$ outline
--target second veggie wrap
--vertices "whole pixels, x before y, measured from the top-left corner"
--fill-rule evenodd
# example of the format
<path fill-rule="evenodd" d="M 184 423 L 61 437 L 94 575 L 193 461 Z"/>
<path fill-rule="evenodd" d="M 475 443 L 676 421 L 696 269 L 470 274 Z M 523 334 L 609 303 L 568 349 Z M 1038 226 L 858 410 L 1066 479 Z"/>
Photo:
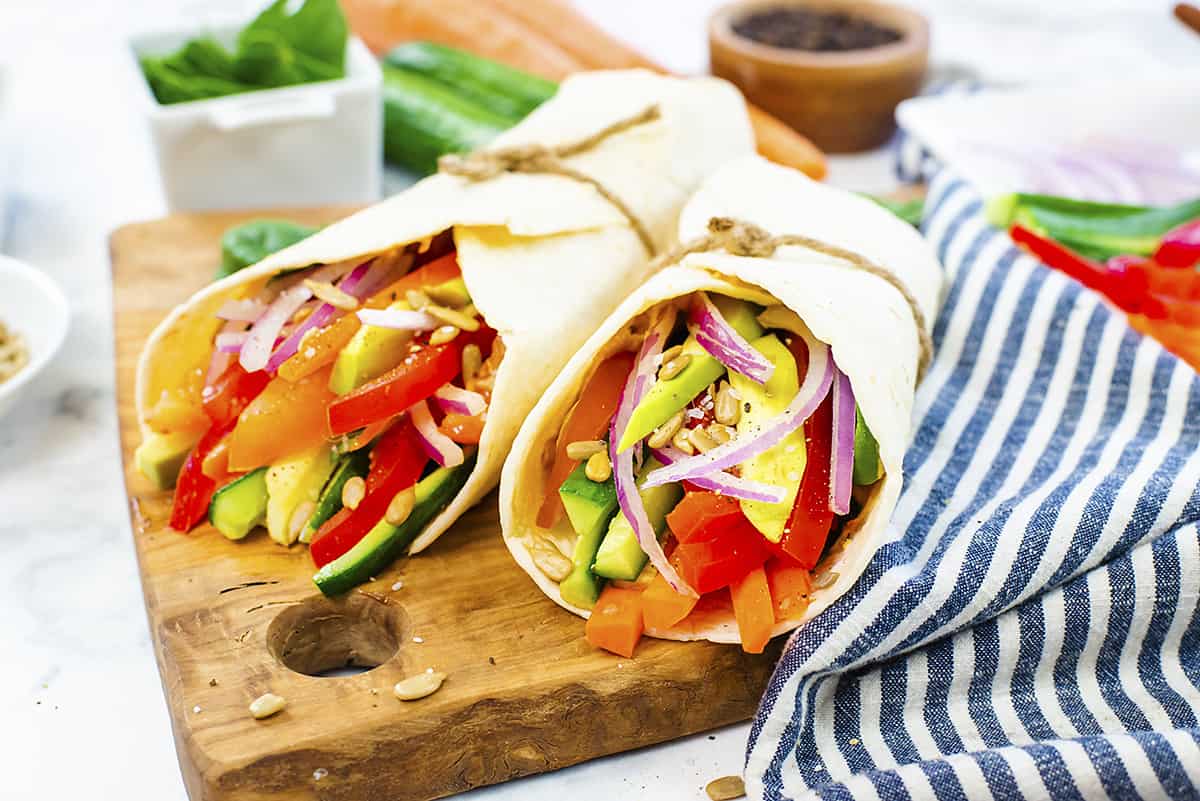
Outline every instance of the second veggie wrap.
<path fill-rule="evenodd" d="M 869 200 L 813 182 L 799 173 L 749 157 L 729 163 L 704 183 L 681 215 L 679 240 L 689 247 L 624 301 L 571 359 L 531 413 L 515 442 L 501 480 L 501 517 L 506 543 L 520 565 L 555 602 L 589 620 L 585 631 L 592 644 L 629 656 L 643 631 L 655 637 L 740 642 L 746 650 L 761 651 L 770 637 L 801 625 L 851 587 L 883 539 L 900 491 L 914 395 L 940 293 L 942 270 L 918 232 Z"/>
<path fill-rule="evenodd" d="M 228 538 L 241 538 L 260 521 L 280 544 L 311 541 L 318 585 L 327 593 L 340 592 L 375 575 L 400 553 L 422 551 L 496 484 L 509 444 L 536 399 L 583 340 L 644 277 L 651 250 L 667 248 L 687 194 L 724 161 L 753 151 L 743 100 L 731 86 L 715 79 L 668 79 L 641 70 L 582 74 L 565 81 L 556 96 L 495 142 L 493 148 L 551 149 L 586 141 L 545 169 L 532 165 L 470 177 L 438 174 L 203 290 L 173 312 L 151 335 L 139 364 L 137 400 L 144 441 L 138 456 L 143 472 L 176 491 L 171 526 L 187 531 L 207 515 Z"/>

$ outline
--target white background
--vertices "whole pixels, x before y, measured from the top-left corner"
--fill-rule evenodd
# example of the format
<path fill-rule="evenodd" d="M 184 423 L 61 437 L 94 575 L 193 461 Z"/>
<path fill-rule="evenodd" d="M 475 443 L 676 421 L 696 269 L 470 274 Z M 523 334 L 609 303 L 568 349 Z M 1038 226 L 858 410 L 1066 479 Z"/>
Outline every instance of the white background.
<path fill-rule="evenodd" d="M 255 6 L 260 3 L 165 0 L 0 0 L 0 208 L 6 207 L 0 251 L 29 261 L 57 279 L 71 298 L 72 328 L 63 353 L 0 425 L 0 788 L 2 798 L 183 801 L 184 795 L 145 620 L 121 483 L 115 424 L 107 234 L 119 224 L 165 213 L 144 130 L 134 113 L 121 40 L 134 30 L 161 28 Z M 999 83 L 1058 82 L 1153 73 L 1200 64 L 1200 40 L 1171 22 L 1167 0 L 927 0 L 913 3 L 933 16 L 935 62 L 940 73 L 966 73 Z M 739 727 L 469 794 L 475 799 L 702 799 L 706 781 L 740 770 L 746 727 Z M 662 62 L 682 72 L 703 72 L 707 62 L 703 20 L 715 3 L 708 0 L 580 0 L 591 17 Z M 834 160 L 832 180 L 857 188 L 884 191 L 891 183 L 888 158 L 878 155 Z"/>

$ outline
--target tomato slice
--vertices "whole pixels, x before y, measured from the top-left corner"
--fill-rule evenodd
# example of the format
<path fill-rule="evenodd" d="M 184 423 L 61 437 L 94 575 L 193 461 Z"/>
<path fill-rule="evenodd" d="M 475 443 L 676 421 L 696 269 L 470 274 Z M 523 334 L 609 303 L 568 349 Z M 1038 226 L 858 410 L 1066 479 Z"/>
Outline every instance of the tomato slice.
<path fill-rule="evenodd" d="M 787 559 L 771 559 L 765 566 L 776 621 L 795 620 L 803 616 L 809 602 L 809 596 L 812 590 L 810 572 Z"/>
<path fill-rule="evenodd" d="M 689 490 L 666 518 L 668 526 L 680 543 L 707 541 L 716 538 L 723 530 L 738 524 L 738 520 L 745 520 L 739 502 L 735 499 L 706 490 Z"/>
<path fill-rule="evenodd" d="M 762 653 L 771 636 L 772 630 L 775 624 L 775 614 L 765 569 L 759 565 L 730 585 L 730 595 L 743 649 L 746 653 Z"/>
<path fill-rule="evenodd" d="M 760 532 L 744 517 L 730 521 L 715 533 L 712 539 L 679 543 L 670 559 L 684 580 L 701 595 L 726 587 L 745 576 L 749 571 L 763 564 L 770 555 Z"/>
<path fill-rule="evenodd" d="M 277 376 L 241 413 L 229 441 L 229 465 L 231 470 L 240 472 L 271 464 L 283 457 L 313 448 L 326 441 L 325 420 L 327 406 L 335 396 L 327 387 L 332 366 L 327 367 L 294 383 Z"/>
<path fill-rule="evenodd" d="M 382 519 L 396 494 L 415 485 L 429 459 L 419 444 L 411 422 L 406 418 L 386 431 L 372 451 L 371 468 L 368 474 L 366 495 L 355 510 L 343 509 L 328 520 L 317 533 L 309 549 L 318 568 L 336 559 L 351 549 Z"/>
<path fill-rule="evenodd" d="M 235 360 L 202 394 L 203 411 L 212 422 L 220 424 L 236 418 L 253 400 L 259 396 L 270 382 L 272 377 L 266 372 L 261 370 L 249 373 Z"/>
<path fill-rule="evenodd" d="M 779 543 L 764 542 L 777 555 L 791 560 L 806 570 L 814 567 L 825 545 L 833 520 L 833 514 L 829 509 L 829 491 L 833 412 L 831 392 L 804 424 L 807 452 L 807 459 L 801 487 Z M 787 342 L 803 375 L 807 368 L 807 348 L 798 336 Z"/>
<path fill-rule="evenodd" d="M 547 475 L 542 503 L 537 520 L 539 527 L 550 528 L 556 524 L 564 512 L 558 490 L 579 463 L 567 457 L 566 448 L 569 443 L 601 439 L 606 433 L 635 360 L 635 353 L 623 352 L 611 357 L 599 365 L 580 392 L 578 401 L 568 414 L 557 438 L 554 461 Z"/>
<path fill-rule="evenodd" d="M 642 592 L 632 589 L 622 589 L 608 584 L 602 592 L 585 626 L 586 638 L 592 645 L 631 659 L 644 630 L 642 603 Z"/>
<path fill-rule="evenodd" d="M 698 597 L 677 593 L 660 573 L 650 583 L 642 594 L 644 624 L 652 629 L 667 630 L 688 616 L 699 601 Z"/>
<path fill-rule="evenodd" d="M 479 444 L 484 424 L 483 416 L 479 415 L 471 416 L 458 413 L 447 413 L 439 426 L 439 431 L 447 436 L 452 440 L 460 444 Z"/>

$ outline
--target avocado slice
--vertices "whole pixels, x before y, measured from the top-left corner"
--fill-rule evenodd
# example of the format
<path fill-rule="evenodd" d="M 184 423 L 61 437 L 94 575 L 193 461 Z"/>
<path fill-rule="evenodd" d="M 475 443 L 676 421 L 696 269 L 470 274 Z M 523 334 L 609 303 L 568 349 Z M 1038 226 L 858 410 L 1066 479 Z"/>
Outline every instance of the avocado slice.
<path fill-rule="evenodd" d="M 337 395 L 344 395 L 393 368 L 404 358 L 414 332 L 366 325 L 362 325 L 336 358 L 330 377 L 329 389 Z M 460 277 L 429 287 L 426 291 L 444 304 L 459 306 L 469 303 L 471 299 L 464 280 Z M 388 306 L 388 310 L 411 310 L 410 304 L 401 298 Z"/>
<path fill-rule="evenodd" d="M 183 464 L 198 441 L 200 435 L 190 432 L 177 432 L 166 434 L 151 432 L 136 449 L 135 458 L 139 470 L 160 490 L 173 488 Z"/>
<path fill-rule="evenodd" d="M 338 354 L 329 378 L 329 389 L 337 395 L 344 395 L 388 371 L 405 357 L 414 332 L 367 325 L 362 325 Z M 408 302 L 399 300 L 388 306 L 388 310 L 410 310 Z"/>
<path fill-rule="evenodd" d="M 438 468 L 416 484 L 414 509 L 400 526 L 394 526 L 382 520 L 369 531 L 364 538 L 344 554 L 321 568 L 312 578 L 323 594 L 330 596 L 342 594 L 368 581 L 383 570 L 408 547 L 429 522 L 448 505 L 465 483 L 473 469 L 476 454 L 472 452 L 463 464 L 452 468 Z"/>
<path fill-rule="evenodd" d="M 241 540 L 254 528 L 264 522 L 267 511 L 268 497 L 266 481 L 267 468 L 259 468 L 240 477 L 221 488 L 215 493 L 210 503 L 209 518 L 213 526 L 230 540 Z"/>
<path fill-rule="evenodd" d="M 797 496 L 806 464 L 805 434 L 802 425 L 767 450 L 741 463 L 741 476 L 746 479 L 787 488 L 788 495 L 780 503 L 740 500 L 742 511 L 754 526 L 771 542 L 779 542 Z M 767 423 L 781 414 L 799 390 L 799 378 L 795 360 L 790 351 L 774 334 L 767 334 L 750 343 L 774 365 L 772 376 L 765 384 L 758 384 L 737 373 L 731 373 L 729 379 L 731 386 L 739 395 L 743 408 L 737 427 L 738 436 L 752 436 Z"/>
<path fill-rule="evenodd" d="M 434 286 L 426 290 L 434 302 L 445 306 L 460 307 L 471 302 L 471 297 L 464 280 L 458 277 Z"/>
<path fill-rule="evenodd" d="M 268 494 L 266 521 L 269 536 L 278 543 L 288 546 L 295 542 L 300 533 L 291 531 L 292 518 L 302 504 L 316 502 L 333 469 L 331 447 L 323 444 L 315 448 L 271 465 L 267 471 L 265 482 Z"/>
<path fill-rule="evenodd" d="M 725 374 L 726 368 L 698 343 L 694 335 L 689 335 L 683 346 L 683 353 L 691 357 L 690 363 L 672 379 L 657 381 L 633 411 L 629 423 L 618 444 L 618 452 L 622 452 L 649 434 L 683 408 L 709 385 Z M 710 298 L 726 321 L 743 337 L 752 341 L 761 336 L 763 331 L 755 316 L 762 310 L 748 302 L 726 296 L 714 295 Z"/>
<path fill-rule="evenodd" d="M 592 569 L 597 576 L 628 581 L 636 580 L 648 560 L 647 554 L 642 550 L 632 526 L 623 514 L 618 514 L 612 520 L 597 553 Z M 683 494 L 682 486 L 676 482 L 638 490 L 649 520 L 657 536 L 661 534 L 666 525 L 666 516 L 677 505 Z M 654 459 L 649 459 L 643 466 L 639 480 L 643 480 L 647 472 L 660 466 Z"/>
<path fill-rule="evenodd" d="M 342 508 L 341 496 L 344 485 L 352 477 L 365 477 L 369 471 L 370 461 L 367 449 L 361 449 L 339 457 L 335 464 L 332 474 L 320 493 L 315 510 L 300 534 L 299 541 L 303 543 L 310 543 L 317 530 L 331 517 Z"/>
<path fill-rule="evenodd" d="M 577 535 L 573 558 L 573 571 L 559 585 L 563 599 L 574 606 L 591 609 L 600 595 L 601 583 L 593 573 L 591 567 L 610 521 L 617 513 L 618 502 L 613 479 L 596 483 L 585 475 L 585 463 L 580 463 L 558 490 L 568 517 Z"/>
<path fill-rule="evenodd" d="M 878 444 L 862 416 L 860 409 L 856 405 L 856 418 L 853 475 L 853 483 L 857 485 L 870 485 L 882 478 L 883 470 L 879 455 Z"/>

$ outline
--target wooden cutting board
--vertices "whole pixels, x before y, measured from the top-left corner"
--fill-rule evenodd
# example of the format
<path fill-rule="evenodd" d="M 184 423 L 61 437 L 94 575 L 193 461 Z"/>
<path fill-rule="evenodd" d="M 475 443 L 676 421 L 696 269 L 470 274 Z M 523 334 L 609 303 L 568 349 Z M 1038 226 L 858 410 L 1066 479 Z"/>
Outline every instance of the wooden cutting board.
<path fill-rule="evenodd" d="M 132 525 L 152 635 L 185 783 L 193 801 L 289 799 L 422 801 L 671 739 L 750 718 L 783 644 L 779 639 L 761 656 L 745 655 L 738 647 L 644 640 L 632 661 L 592 649 L 583 638 L 583 621 L 559 608 L 513 563 L 501 540 L 495 496 L 488 497 L 425 553 L 399 562 L 374 581 L 337 601 L 324 599 L 309 580 L 314 569 L 305 547 L 281 548 L 260 532 L 234 544 L 206 525 L 185 536 L 167 529 L 171 493 L 156 491 L 136 470 L 132 456 L 139 440 L 134 404 L 135 367 L 145 339 L 169 310 L 207 282 L 219 263 L 219 237 L 228 226 L 252 217 L 281 217 L 316 224 L 332 222 L 348 208 L 186 215 L 125 226 L 112 234 L 118 410 Z M 449 674 L 440 691 L 418 702 L 399 702 L 391 693 L 394 682 L 428 668 Z M 268 690 L 288 699 L 285 711 L 262 722 L 250 718 L 247 704 Z M 349 663 L 379 666 L 357 675 L 312 676 Z"/>

